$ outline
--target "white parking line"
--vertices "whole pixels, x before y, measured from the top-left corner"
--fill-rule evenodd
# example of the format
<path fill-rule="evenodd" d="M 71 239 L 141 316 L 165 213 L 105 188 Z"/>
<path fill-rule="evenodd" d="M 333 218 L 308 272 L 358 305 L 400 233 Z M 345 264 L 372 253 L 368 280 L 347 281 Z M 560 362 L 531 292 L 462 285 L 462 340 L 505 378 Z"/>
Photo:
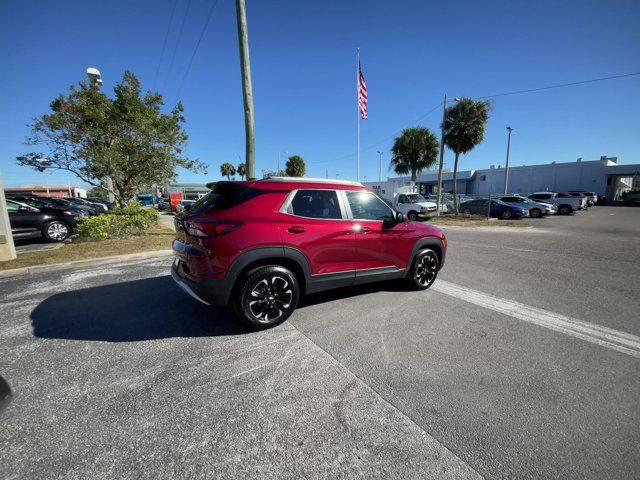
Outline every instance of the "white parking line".
<path fill-rule="evenodd" d="M 432 287 L 436 291 L 459 299 L 512 317 L 530 323 L 534 324 L 578 338 L 625 354 L 640 358 L 640 337 L 630 334 L 555 313 L 491 295 L 475 290 L 442 280 L 437 280 Z"/>

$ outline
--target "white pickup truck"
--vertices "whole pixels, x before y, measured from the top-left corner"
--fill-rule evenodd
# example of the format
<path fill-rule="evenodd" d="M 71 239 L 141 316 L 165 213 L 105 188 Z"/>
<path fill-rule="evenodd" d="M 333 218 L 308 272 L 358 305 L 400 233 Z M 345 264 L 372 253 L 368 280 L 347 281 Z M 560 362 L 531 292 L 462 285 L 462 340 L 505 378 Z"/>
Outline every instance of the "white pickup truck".
<path fill-rule="evenodd" d="M 393 200 L 385 199 L 395 210 L 405 214 L 408 220 L 412 221 L 416 221 L 422 218 L 430 218 L 436 215 L 437 207 L 436 203 L 431 202 L 426 199 L 420 194 L 408 191 L 410 192 L 399 192 L 394 194 Z"/>
<path fill-rule="evenodd" d="M 552 204 L 557 207 L 557 213 L 561 215 L 567 215 L 579 210 L 585 209 L 587 206 L 587 202 L 586 197 L 574 197 L 568 194 L 561 194 L 560 197 L 558 193 L 552 192 L 535 192 L 527 197 L 536 201 L 540 201 Z"/>

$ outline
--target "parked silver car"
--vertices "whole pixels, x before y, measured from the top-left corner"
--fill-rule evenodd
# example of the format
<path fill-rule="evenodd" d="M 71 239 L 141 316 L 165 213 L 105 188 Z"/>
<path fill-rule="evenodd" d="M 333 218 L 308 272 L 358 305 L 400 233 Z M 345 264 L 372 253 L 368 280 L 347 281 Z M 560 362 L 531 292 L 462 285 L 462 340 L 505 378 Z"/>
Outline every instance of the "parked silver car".
<path fill-rule="evenodd" d="M 510 205 L 520 207 L 528 211 L 531 218 L 539 218 L 545 215 L 552 215 L 557 213 L 557 206 L 548 203 L 537 201 L 517 195 L 508 195 L 506 196 L 499 197 L 500 200 Z"/>

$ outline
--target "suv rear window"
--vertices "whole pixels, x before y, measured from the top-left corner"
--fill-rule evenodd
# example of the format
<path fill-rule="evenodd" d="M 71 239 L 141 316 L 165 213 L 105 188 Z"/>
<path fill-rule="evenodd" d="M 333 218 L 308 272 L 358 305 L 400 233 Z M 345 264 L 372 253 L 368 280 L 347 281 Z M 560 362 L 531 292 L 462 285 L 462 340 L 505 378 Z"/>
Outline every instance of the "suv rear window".
<path fill-rule="evenodd" d="M 341 219 L 342 217 L 336 192 L 332 190 L 299 190 L 295 195 L 287 212 L 299 216 L 311 218 L 334 219 Z"/>
<path fill-rule="evenodd" d="M 227 182 L 219 182 L 212 185 L 211 191 L 191 205 L 189 212 L 201 214 L 213 210 L 222 210 L 234 206 L 252 197 L 244 194 L 249 190 L 258 191 L 245 186 Z"/>

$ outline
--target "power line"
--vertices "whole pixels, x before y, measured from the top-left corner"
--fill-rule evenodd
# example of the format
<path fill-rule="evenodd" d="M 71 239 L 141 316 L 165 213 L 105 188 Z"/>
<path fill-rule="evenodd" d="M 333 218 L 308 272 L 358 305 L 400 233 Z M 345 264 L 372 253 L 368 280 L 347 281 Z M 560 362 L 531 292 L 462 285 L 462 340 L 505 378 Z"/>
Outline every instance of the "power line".
<path fill-rule="evenodd" d="M 212 5 L 209 11 L 205 22 L 201 31 L 198 39 L 188 64 L 187 68 L 179 85 L 177 96 L 179 97 L 183 86 L 190 71 L 193 61 L 197 54 L 198 50 L 207 28 L 213 12 L 218 3 L 219 0 L 215 0 Z"/>
<path fill-rule="evenodd" d="M 169 36 L 174 17 L 175 12 L 178 1 L 179 0 L 175 0 L 173 5 L 169 22 L 166 33 L 164 39 L 160 58 L 158 64 L 154 78 L 153 85 L 154 91 L 155 89 L 162 62 L 163 61 Z"/>
<path fill-rule="evenodd" d="M 491 95 L 476 97 L 478 99 L 485 99 L 518 94 L 527 93 L 551 89 L 578 85 L 608 80 L 640 75 L 640 72 L 611 76 L 598 78 L 580 81 L 553 85 L 531 89 L 521 90 Z"/>
<path fill-rule="evenodd" d="M 614 79 L 623 78 L 640 75 L 640 72 L 634 72 L 625 74 L 603 77 L 586 80 L 547 86 L 529 89 L 513 91 L 490 95 L 475 97 L 475 99 L 486 99 L 505 96 L 528 93 L 545 90 L 580 85 Z M 324 163 L 331 162 L 350 158 L 355 156 L 355 153 L 354 153 L 331 160 L 312 162 L 309 164 Z M 367 151 L 395 137 L 401 131 L 397 131 L 394 135 L 383 140 L 374 145 L 372 145 L 361 150 L 361 151 Z M 424 118 L 432 113 L 437 109 L 442 106 L 442 101 L 439 104 L 417 119 L 412 123 L 414 123 Z M 453 98 L 450 102 L 455 102 Z"/>
<path fill-rule="evenodd" d="M 178 37 L 173 51 L 169 67 L 165 81 L 163 85 L 165 88 L 167 82 L 170 77 L 172 68 L 174 63 L 178 47 L 181 41 L 182 36 L 192 1 L 193 0 L 189 0 L 185 13 L 183 17 L 179 31 Z"/>

